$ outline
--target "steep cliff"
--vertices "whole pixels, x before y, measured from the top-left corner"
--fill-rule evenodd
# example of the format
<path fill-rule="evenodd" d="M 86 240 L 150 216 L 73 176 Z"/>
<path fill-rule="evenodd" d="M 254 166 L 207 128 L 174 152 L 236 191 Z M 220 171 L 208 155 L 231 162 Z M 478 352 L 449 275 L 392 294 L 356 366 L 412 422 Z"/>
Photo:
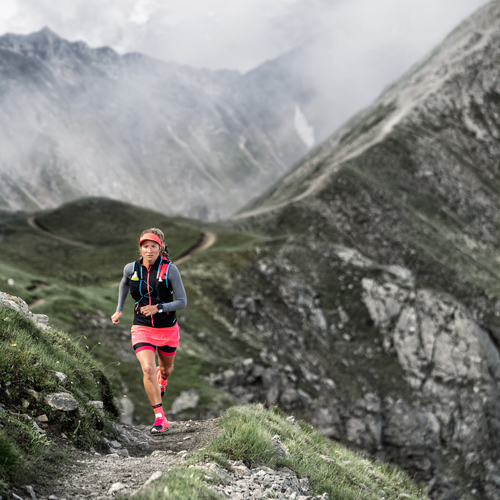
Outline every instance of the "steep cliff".
<path fill-rule="evenodd" d="M 233 303 L 235 325 L 247 331 L 247 341 L 260 347 L 257 372 L 248 361 L 232 374 L 214 374 L 214 384 L 260 389 L 267 399 L 301 412 L 335 438 L 345 439 L 411 470 L 427 487 L 431 498 L 498 498 L 500 422 L 499 362 L 500 298 L 498 259 L 500 211 L 499 206 L 500 179 L 498 138 L 500 134 L 500 93 L 498 64 L 500 5 L 496 0 L 483 8 L 454 31 L 444 43 L 367 108 L 315 150 L 289 174 L 245 209 L 234 222 L 244 229 L 282 235 L 283 241 L 260 249 L 251 268 L 235 278 L 248 284 L 238 289 L 239 299 Z"/>

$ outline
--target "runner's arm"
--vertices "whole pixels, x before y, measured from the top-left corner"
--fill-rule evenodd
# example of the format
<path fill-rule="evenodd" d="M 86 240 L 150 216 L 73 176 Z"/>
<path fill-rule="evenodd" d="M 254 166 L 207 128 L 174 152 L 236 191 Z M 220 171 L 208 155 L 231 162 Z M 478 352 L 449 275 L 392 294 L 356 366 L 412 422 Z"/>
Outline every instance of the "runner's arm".
<path fill-rule="evenodd" d="M 175 301 L 168 303 L 164 303 L 164 312 L 174 311 L 178 310 L 183 309 L 187 306 L 187 299 L 186 294 L 179 271 L 175 265 L 171 264 L 168 275 L 168 280 L 173 290 Z"/>
<path fill-rule="evenodd" d="M 123 276 L 119 286 L 119 291 L 118 302 L 116 312 L 123 312 L 123 308 L 128 294 L 129 293 L 130 279 L 132 275 L 133 268 L 134 262 L 127 264 L 124 268 L 123 272 Z"/>

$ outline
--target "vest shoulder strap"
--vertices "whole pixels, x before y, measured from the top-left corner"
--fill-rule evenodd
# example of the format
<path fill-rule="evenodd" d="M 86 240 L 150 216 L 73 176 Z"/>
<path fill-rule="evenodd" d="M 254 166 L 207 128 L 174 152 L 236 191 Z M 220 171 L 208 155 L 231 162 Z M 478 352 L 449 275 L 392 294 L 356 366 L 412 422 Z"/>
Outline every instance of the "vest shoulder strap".
<path fill-rule="evenodd" d="M 165 280 L 165 282 L 168 278 L 168 273 L 170 268 L 171 262 L 171 261 L 164 257 L 162 257 L 162 260 L 158 270 L 158 275 L 161 280 Z"/>

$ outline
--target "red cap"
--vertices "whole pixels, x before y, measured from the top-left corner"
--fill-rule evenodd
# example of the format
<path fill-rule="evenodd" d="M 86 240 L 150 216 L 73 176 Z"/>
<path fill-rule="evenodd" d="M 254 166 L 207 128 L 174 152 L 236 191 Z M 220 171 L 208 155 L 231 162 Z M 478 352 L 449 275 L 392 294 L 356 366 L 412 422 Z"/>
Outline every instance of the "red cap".
<path fill-rule="evenodd" d="M 155 234 L 153 233 L 146 233 L 142 235 L 139 242 L 139 247 L 144 241 L 149 240 L 151 240 L 156 242 L 161 247 L 162 247 L 162 243 L 160 238 Z"/>

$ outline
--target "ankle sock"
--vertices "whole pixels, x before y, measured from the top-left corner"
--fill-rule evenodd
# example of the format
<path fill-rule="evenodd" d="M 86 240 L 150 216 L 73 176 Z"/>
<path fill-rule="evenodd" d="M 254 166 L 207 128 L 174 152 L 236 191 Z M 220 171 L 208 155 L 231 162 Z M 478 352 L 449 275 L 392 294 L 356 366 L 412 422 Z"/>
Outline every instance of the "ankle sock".
<path fill-rule="evenodd" d="M 152 406 L 155 413 L 155 421 L 154 425 L 161 425 L 164 419 L 166 419 L 163 408 L 161 402 L 160 404 Z"/>

